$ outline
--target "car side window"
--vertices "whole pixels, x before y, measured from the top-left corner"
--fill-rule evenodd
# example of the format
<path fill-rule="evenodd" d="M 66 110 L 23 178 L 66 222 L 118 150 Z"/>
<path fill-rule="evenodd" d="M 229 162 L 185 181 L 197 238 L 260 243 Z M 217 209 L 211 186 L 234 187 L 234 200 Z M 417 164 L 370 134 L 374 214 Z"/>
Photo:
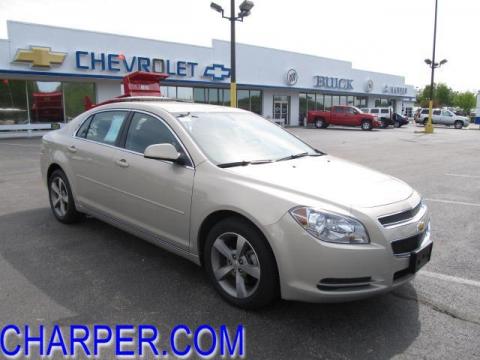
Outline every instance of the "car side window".
<path fill-rule="evenodd" d="M 379 113 L 379 109 L 371 109 L 371 113 L 374 114 L 378 114 Z"/>
<path fill-rule="evenodd" d="M 141 113 L 135 113 L 130 124 L 126 139 L 125 148 L 143 154 L 147 147 L 153 144 L 169 143 L 173 145 L 179 152 L 183 152 L 180 145 L 171 131 L 162 121 L 152 116 Z"/>
<path fill-rule="evenodd" d="M 354 114 L 355 113 L 353 108 L 347 108 L 346 111 L 348 114 Z"/>
<path fill-rule="evenodd" d="M 343 113 L 344 112 L 344 108 L 338 107 L 336 107 L 335 110 L 336 113 Z"/>
<path fill-rule="evenodd" d="M 441 113 L 441 111 L 439 110 L 434 110 L 433 113 L 433 115 L 440 115 Z"/>
<path fill-rule="evenodd" d="M 127 117 L 128 112 L 124 111 L 104 111 L 106 112 L 96 113 L 91 121 L 86 134 L 86 139 L 112 145 L 116 143 L 118 137 L 123 124 Z"/>
<path fill-rule="evenodd" d="M 387 109 L 381 109 L 381 113 L 384 114 L 389 113 L 389 110 Z"/>
<path fill-rule="evenodd" d="M 451 113 L 448 111 L 444 110 L 443 112 L 442 110 L 442 116 L 451 116 Z"/>
<path fill-rule="evenodd" d="M 84 121 L 78 130 L 76 136 L 78 137 L 85 138 L 87 134 L 88 129 L 91 121 L 93 117 L 91 116 L 86 120 Z"/>

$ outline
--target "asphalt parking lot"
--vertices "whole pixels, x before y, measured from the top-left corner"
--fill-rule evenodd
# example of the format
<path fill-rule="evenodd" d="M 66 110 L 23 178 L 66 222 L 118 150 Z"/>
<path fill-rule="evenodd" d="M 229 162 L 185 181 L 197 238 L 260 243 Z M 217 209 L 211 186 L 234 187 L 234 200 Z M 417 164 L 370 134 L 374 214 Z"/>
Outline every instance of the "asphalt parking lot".
<path fill-rule="evenodd" d="M 432 261 L 422 269 L 412 283 L 389 294 L 362 301 L 343 304 L 309 304 L 281 301 L 263 311 L 247 312 L 231 307 L 218 297 L 196 265 L 92 218 L 73 226 L 61 225 L 50 212 L 46 189 L 41 181 L 38 161 L 40 139 L 2 139 L 0 145 L 0 323 L 60 325 L 79 324 L 154 324 L 165 331 L 180 323 L 193 327 L 206 323 L 215 326 L 226 324 L 234 327 L 241 323 L 246 327 L 247 359 L 480 359 L 480 236 L 477 228 L 480 224 L 480 131 L 436 128 L 434 135 L 416 133 L 420 128 L 411 125 L 405 128 L 366 131 L 337 128 L 288 130 L 320 150 L 360 163 L 402 179 L 422 193 L 432 212 L 432 235 L 435 243 Z"/>

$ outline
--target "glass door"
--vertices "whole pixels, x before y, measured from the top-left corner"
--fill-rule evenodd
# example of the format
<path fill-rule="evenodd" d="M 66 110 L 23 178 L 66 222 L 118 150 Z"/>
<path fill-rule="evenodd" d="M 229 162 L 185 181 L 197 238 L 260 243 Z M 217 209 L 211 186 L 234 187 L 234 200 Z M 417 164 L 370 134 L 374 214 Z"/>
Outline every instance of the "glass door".
<path fill-rule="evenodd" d="M 289 111 L 289 107 L 290 97 L 288 96 L 274 96 L 273 107 L 273 117 L 274 121 L 277 121 L 282 123 L 283 124 L 288 125 L 290 122 Z"/>

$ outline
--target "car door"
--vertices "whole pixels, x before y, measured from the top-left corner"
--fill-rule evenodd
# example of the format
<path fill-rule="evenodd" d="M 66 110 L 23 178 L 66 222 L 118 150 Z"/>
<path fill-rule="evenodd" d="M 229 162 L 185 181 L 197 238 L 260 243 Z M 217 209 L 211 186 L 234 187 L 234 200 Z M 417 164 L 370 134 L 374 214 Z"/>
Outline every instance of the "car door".
<path fill-rule="evenodd" d="M 454 123 L 455 118 L 453 113 L 447 110 L 442 110 L 441 116 L 442 118 L 442 124 L 447 125 L 453 125 Z"/>
<path fill-rule="evenodd" d="M 334 107 L 332 110 L 331 123 L 335 125 L 346 125 L 345 122 L 345 115 L 344 108 L 340 107 Z"/>
<path fill-rule="evenodd" d="M 345 124 L 351 126 L 356 126 L 360 124 L 357 124 L 357 118 L 353 108 L 349 108 L 351 107 L 347 108 L 344 108 L 345 112 L 344 114 L 344 118 Z"/>
<path fill-rule="evenodd" d="M 68 154 L 73 173 L 75 177 L 76 189 L 76 198 L 82 205 L 92 209 L 106 213 L 110 212 L 117 207 L 115 196 L 116 195 L 111 186 L 112 182 L 112 173 L 114 169 L 112 162 L 113 157 L 115 153 L 115 147 L 119 138 L 120 134 L 129 114 L 129 111 L 120 110 L 118 111 L 104 111 L 97 113 L 90 117 L 82 124 L 72 140 L 72 144 L 68 148 Z"/>
<path fill-rule="evenodd" d="M 114 215 L 123 221 L 132 225 L 157 237 L 159 242 L 166 241 L 175 246 L 186 250 L 189 245 L 189 226 L 191 199 L 193 190 L 194 172 L 193 164 L 179 140 L 164 120 L 154 115 L 135 111 L 130 120 L 123 139 L 122 148 L 116 150 L 112 161 L 114 165 L 113 182 L 120 203 Z M 173 162 L 144 158 L 144 151 L 150 144 L 171 143 L 181 155 L 185 163 L 181 165 Z"/>
<path fill-rule="evenodd" d="M 441 115 L 441 110 L 440 110 L 436 109 L 438 110 L 433 110 L 432 117 L 432 123 L 437 124 L 441 124 L 443 123 Z"/>

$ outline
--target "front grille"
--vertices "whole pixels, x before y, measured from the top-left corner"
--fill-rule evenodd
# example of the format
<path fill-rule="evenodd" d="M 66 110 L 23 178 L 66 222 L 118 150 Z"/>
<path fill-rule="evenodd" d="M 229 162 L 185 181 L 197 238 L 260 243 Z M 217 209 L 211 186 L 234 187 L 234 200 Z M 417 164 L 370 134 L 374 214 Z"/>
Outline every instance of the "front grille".
<path fill-rule="evenodd" d="M 399 254 L 408 253 L 413 251 L 417 249 L 420 245 L 423 234 L 419 234 L 411 237 L 399 240 L 394 241 L 391 243 L 392 249 L 394 254 Z"/>
<path fill-rule="evenodd" d="M 419 204 L 412 209 L 407 210 L 399 213 L 381 217 L 378 219 L 380 223 L 384 226 L 388 226 L 394 224 L 406 221 L 416 216 L 417 214 L 420 210 L 422 206 L 422 202 L 419 203 Z"/>

